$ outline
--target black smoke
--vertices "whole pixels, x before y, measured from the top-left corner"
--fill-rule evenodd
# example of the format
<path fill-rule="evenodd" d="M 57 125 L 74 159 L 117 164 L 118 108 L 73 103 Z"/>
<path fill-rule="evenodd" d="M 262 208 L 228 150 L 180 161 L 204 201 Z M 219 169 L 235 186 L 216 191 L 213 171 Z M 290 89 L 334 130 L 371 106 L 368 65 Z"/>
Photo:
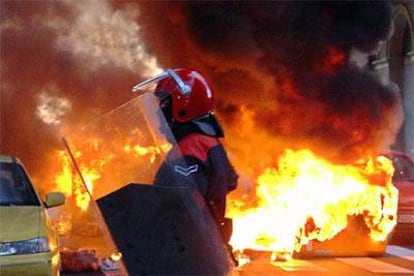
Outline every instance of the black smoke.
<path fill-rule="evenodd" d="M 369 66 L 359 67 L 349 61 L 352 51 L 358 50 L 368 56 L 377 54 L 381 46 L 392 34 L 392 4 L 387 1 L 243 1 L 208 2 L 200 1 L 141 4 L 144 29 L 148 29 L 148 45 L 167 66 L 188 65 L 199 68 L 212 78 L 218 99 L 217 107 L 231 128 L 241 116 L 238 106 L 243 105 L 255 112 L 255 123 L 287 147 L 299 148 L 308 147 L 321 154 L 336 159 L 352 160 L 368 154 L 375 154 L 391 145 L 401 124 L 401 110 L 399 94 L 393 85 L 382 85 Z M 161 18 L 153 15 L 164 14 Z"/>
<path fill-rule="evenodd" d="M 119 44 L 121 39 L 107 43 L 101 39 L 90 41 L 95 47 L 67 47 L 73 40 L 73 34 L 82 34 L 75 37 L 80 42 L 90 39 L 88 30 L 82 29 L 85 25 L 93 30 L 107 26 L 100 34 L 105 37 L 132 30 L 140 37 L 148 54 L 154 56 L 161 68 L 189 66 L 199 69 L 210 79 L 215 89 L 217 113 L 228 131 L 227 140 L 228 146 L 246 144 L 254 133 L 243 133 L 243 113 L 248 110 L 254 113 L 254 130 L 262 131 L 277 141 L 273 148 L 295 148 L 308 147 L 319 153 L 336 159 L 350 155 L 354 157 L 383 150 L 392 144 L 401 122 L 399 96 L 396 91 L 381 83 L 368 68 L 359 68 L 347 61 L 354 48 L 366 54 L 375 54 L 381 42 L 387 40 L 392 32 L 392 7 L 389 1 L 123 1 L 54 2 L 48 1 L 2 1 L 0 5 L 1 25 L 1 73 L 0 147 L 1 153 L 11 153 L 21 156 L 32 170 L 41 170 L 40 160 L 53 149 L 61 147 L 62 129 L 46 125 L 35 116 L 39 91 L 49 87 L 58 87 L 51 95 L 68 98 L 72 104 L 71 112 L 64 118 L 65 131 L 74 132 L 77 128 L 70 128 L 117 106 L 131 97 L 130 87 L 143 77 L 142 60 L 133 60 L 134 69 L 123 66 L 115 56 L 107 62 L 95 53 L 108 49 L 117 54 L 127 53 L 131 43 Z M 91 23 L 86 18 L 100 12 Z"/>

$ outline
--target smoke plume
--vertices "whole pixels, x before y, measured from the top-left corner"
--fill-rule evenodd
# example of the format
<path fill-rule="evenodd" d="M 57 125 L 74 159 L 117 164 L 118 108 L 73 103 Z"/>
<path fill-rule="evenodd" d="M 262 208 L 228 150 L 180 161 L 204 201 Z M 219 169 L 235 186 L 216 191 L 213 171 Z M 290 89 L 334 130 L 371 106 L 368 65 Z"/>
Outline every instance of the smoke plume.
<path fill-rule="evenodd" d="M 155 1 L 56 1 L 2 1 L 0 5 L 1 55 L 1 118 L 0 152 L 16 154 L 34 171 L 41 171 L 41 161 L 52 149 L 61 147 L 60 138 L 63 133 L 76 132 L 76 126 L 120 104 L 133 96 L 129 89 L 136 82 L 164 68 L 175 67 L 194 67 L 203 72 L 213 85 L 216 99 L 216 113 L 223 123 L 226 131 L 226 143 L 232 159 L 243 169 L 264 166 L 279 152 L 286 148 L 309 148 L 318 154 L 339 161 L 354 161 L 368 154 L 375 154 L 392 145 L 401 123 L 401 109 L 398 91 L 379 82 L 374 73 L 366 67 L 362 68 L 348 62 L 352 51 L 357 50 L 367 55 L 377 53 L 380 43 L 389 38 L 392 30 L 391 4 L 385 1 L 366 2 L 360 1 L 265 1 L 261 2 L 237 1 L 212 2 L 196 1 L 173 2 Z M 53 112 L 55 116 L 47 121 L 39 109 Z M 242 164 L 235 159 L 247 160 Z"/>

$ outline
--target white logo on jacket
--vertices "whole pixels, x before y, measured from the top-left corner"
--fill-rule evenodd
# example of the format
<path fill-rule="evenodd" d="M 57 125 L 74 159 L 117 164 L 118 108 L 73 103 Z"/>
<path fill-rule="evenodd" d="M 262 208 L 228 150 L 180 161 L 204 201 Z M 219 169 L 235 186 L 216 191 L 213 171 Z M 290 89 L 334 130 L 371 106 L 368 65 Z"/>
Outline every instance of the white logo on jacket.
<path fill-rule="evenodd" d="M 174 167 L 174 171 L 179 173 L 185 176 L 189 176 L 190 174 L 198 171 L 198 164 L 194 164 L 187 167 L 184 167 L 179 165 L 175 165 Z"/>

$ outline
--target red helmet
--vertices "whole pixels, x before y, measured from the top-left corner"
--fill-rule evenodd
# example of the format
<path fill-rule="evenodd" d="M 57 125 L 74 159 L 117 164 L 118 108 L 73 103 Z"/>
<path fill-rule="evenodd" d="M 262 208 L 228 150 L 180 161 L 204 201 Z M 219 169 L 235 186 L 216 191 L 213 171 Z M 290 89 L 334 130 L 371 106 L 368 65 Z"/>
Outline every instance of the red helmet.
<path fill-rule="evenodd" d="M 202 116 L 213 111 L 213 93 L 211 87 L 206 79 L 199 71 L 188 68 L 181 68 L 177 69 L 170 69 L 166 70 L 167 76 L 168 77 L 160 79 L 154 92 L 159 94 L 166 93 L 171 96 L 172 106 L 172 116 L 175 121 L 182 122 L 186 122 Z"/>

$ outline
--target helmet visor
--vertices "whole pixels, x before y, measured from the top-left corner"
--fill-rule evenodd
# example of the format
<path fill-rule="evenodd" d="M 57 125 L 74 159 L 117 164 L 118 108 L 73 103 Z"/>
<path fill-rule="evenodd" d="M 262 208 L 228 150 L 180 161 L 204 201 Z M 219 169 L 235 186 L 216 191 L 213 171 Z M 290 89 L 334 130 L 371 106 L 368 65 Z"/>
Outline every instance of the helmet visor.
<path fill-rule="evenodd" d="M 167 69 L 167 70 L 155 76 L 154 77 L 144 81 L 137 84 L 132 87 L 132 91 L 140 93 L 154 92 L 157 84 L 162 80 L 166 78 L 171 78 L 175 83 L 178 89 L 181 93 L 183 95 L 187 95 L 191 93 L 191 88 L 187 85 L 185 83 L 177 73 L 172 69 Z"/>
<path fill-rule="evenodd" d="M 159 82 L 160 81 L 169 77 L 169 75 L 167 71 L 165 71 L 149 79 L 143 81 L 137 84 L 132 87 L 132 92 L 135 92 L 141 94 L 148 93 L 152 93 L 155 91 L 156 87 Z"/>

